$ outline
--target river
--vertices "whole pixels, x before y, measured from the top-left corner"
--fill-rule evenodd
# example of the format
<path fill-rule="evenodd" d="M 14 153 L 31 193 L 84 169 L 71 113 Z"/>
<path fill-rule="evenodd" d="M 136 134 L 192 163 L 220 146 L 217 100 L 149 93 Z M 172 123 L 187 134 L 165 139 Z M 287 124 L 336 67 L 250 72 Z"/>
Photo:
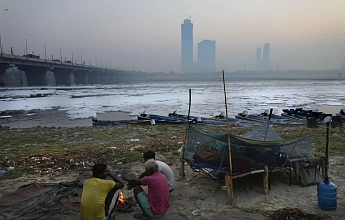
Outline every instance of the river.
<path fill-rule="evenodd" d="M 223 80 L 214 81 L 193 81 L 145 82 L 127 84 L 57 87 L 9 87 L 0 89 L 0 112 L 16 110 L 28 110 L 39 109 L 43 110 L 52 109 L 64 110 L 69 119 L 80 119 L 94 117 L 100 113 L 115 111 L 127 112 L 131 115 L 137 115 L 144 111 L 149 114 L 165 115 L 176 110 L 180 114 L 188 114 L 189 88 L 192 95 L 191 114 L 204 117 L 215 115 L 225 112 Z M 300 107 L 308 109 L 316 109 L 328 113 L 338 113 L 345 104 L 345 80 L 270 80 L 259 79 L 255 80 L 230 80 L 226 82 L 226 92 L 229 116 L 233 117 L 246 109 L 250 113 L 260 113 L 270 108 L 274 108 L 274 113 L 279 114 L 282 109 Z M 6 112 L 1 114 L 6 117 Z"/>

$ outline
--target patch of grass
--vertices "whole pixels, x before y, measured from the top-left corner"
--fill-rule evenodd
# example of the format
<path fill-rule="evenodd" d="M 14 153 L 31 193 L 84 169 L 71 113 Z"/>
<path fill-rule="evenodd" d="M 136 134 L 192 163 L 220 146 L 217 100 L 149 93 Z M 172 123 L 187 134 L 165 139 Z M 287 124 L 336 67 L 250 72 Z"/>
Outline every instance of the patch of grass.
<path fill-rule="evenodd" d="M 93 127 L 67 128 L 57 128 L 53 129 L 49 128 L 11 129 L 0 129 L 0 166 L 6 166 L 7 160 L 1 159 L 7 156 L 20 161 L 22 157 L 33 155 L 42 155 L 57 152 L 70 154 L 64 151 L 72 151 L 79 152 L 90 147 L 87 151 L 92 153 L 81 156 L 88 160 L 92 158 L 92 163 L 101 160 L 108 164 L 114 164 L 114 158 L 119 162 L 123 159 L 128 163 L 138 161 L 142 161 L 142 152 L 151 149 L 158 152 L 171 152 L 171 155 L 179 156 L 178 149 L 182 146 L 178 142 L 185 142 L 186 125 L 155 124 L 155 126 L 145 125 L 127 125 L 115 126 Z M 324 155 L 326 143 L 326 128 L 323 127 L 318 129 L 312 129 L 304 128 L 302 137 L 314 133 L 316 134 L 313 140 L 313 150 L 316 156 Z M 344 129 L 331 129 L 329 148 L 330 155 L 337 154 L 345 154 L 344 141 L 345 143 Z M 284 138 L 283 143 L 299 139 L 303 127 L 290 127 L 274 126 L 275 131 Z M 226 134 L 228 129 L 226 126 L 215 126 L 191 125 L 201 130 L 213 133 Z M 229 132 L 233 135 L 241 135 L 255 128 L 256 127 L 235 128 L 231 127 Z M 118 149 L 114 153 L 106 151 L 111 147 L 115 147 Z M 74 154 L 70 156 L 66 156 L 66 162 L 71 158 L 76 159 Z M 139 142 L 130 140 L 139 138 Z M 67 163 L 61 158 L 61 164 Z M 20 169 L 14 171 L 20 173 Z M 136 150 L 130 151 L 131 147 Z M 22 168 L 24 173 L 26 168 Z M 10 174 L 15 176 L 20 174 Z M 81 160 L 78 156 L 78 160 Z"/>
<path fill-rule="evenodd" d="M 28 173 L 33 171 L 33 169 L 28 167 L 22 168 L 24 167 L 18 167 L 13 170 L 9 170 L 6 174 L 2 175 L 0 179 L 14 179 L 20 177 L 25 173 Z M 4 169 L 2 168 L 0 168 L 0 169 Z"/>
<path fill-rule="evenodd" d="M 105 155 L 99 160 L 102 162 L 106 164 L 110 164 L 115 163 L 115 164 L 119 162 L 128 163 L 140 161 L 144 160 L 143 159 L 142 155 L 140 152 L 136 151 L 118 151 L 114 154 L 109 155 Z M 116 159 L 116 163 L 115 161 Z"/>
<path fill-rule="evenodd" d="M 51 153 L 56 152 L 72 150 L 81 149 L 88 147 L 88 144 L 84 143 L 85 142 L 81 142 L 79 143 L 58 143 L 50 145 L 43 144 L 43 145 L 39 144 L 25 145 L 26 146 L 21 145 L 11 149 L 8 153 L 3 154 L 0 154 L 0 156 L 4 156 L 23 155 L 34 155 Z"/>

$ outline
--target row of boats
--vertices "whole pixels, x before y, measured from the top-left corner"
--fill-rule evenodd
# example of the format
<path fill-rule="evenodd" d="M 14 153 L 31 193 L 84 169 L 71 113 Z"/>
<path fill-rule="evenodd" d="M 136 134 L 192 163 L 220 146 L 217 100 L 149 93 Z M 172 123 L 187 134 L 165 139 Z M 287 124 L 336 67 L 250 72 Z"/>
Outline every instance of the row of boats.
<path fill-rule="evenodd" d="M 188 119 L 188 115 L 184 115 L 178 114 L 176 112 L 170 113 L 166 116 L 157 115 L 153 114 L 147 114 L 144 112 L 136 117 L 135 119 L 127 120 L 98 120 L 94 118 L 92 120 L 94 126 L 103 125 L 110 125 L 133 124 L 152 124 L 150 125 L 157 124 L 185 124 L 188 122 L 192 124 L 208 125 L 219 126 L 227 126 L 226 117 L 225 119 L 224 113 L 211 118 L 207 118 L 194 116 L 189 116 L 189 122 Z M 232 118 L 229 118 L 228 121 L 230 126 L 237 127 L 242 127 L 248 125 L 252 125 L 256 123 L 250 121 Z"/>
<path fill-rule="evenodd" d="M 316 110 L 305 110 L 301 108 L 297 108 L 295 109 L 283 109 L 281 115 L 272 114 L 272 112 L 266 111 L 260 114 L 248 114 L 248 112 L 244 111 L 233 118 L 228 118 L 229 125 L 233 127 L 241 127 L 257 125 L 268 122 L 275 125 L 304 125 L 324 123 L 324 119 L 329 115 L 332 119 L 333 127 L 342 127 L 342 125 L 345 121 L 345 109 L 341 109 L 340 114 L 335 115 L 323 113 Z M 130 120 L 99 120 L 93 117 L 92 122 L 94 126 L 105 125 L 144 124 L 152 125 L 155 124 L 185 124 L 188 122 L 192 124 L 220 126 L 227 126 L 226 118 L 223 113 L 220 114 L 211 118 L 207 118 L 195 116 L 189 116 L 189 122 L 188 119 L 188 115 L 177 114 L 177 112 L 170 113 L 166 116 L 151 114 L 146 114 L 145 111 L 143 113 Z"/>
<path fill-rule="evenodd" d="M 293 109 L 283 109 L 281 115 L 269 114 L 268 110 L 263 113 L 255 115 L 256 114 L 250 114 L 246 111 L 239 113 L 235 118 L 240 119 L 254 121 L 260 121 L 265 122 L 270 121 L 271 124 L 282 125 L 302 125 L 306 124 L 309 127 L 315 127 L 319 124 L 324 124 L 326 117 L 330 118 L 333 127 L 342 127 L 343 123 L 345 123 L 345 108 L 341 109 L 339 114 L 333 115 L 334 114 L 329 114 L 322 112 L 317 111 L 319 110 L 306 110 L 302 108 L 297 108 Z"/>

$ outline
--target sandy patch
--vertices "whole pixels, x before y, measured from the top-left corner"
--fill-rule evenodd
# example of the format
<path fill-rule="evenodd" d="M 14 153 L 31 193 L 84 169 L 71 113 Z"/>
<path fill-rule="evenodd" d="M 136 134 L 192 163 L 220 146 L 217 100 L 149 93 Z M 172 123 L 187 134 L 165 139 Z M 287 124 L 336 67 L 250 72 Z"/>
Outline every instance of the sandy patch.
<path fill-rule="evenodd" d="M 171 155 L 158 155 L 158 159 L 167 161 L 171 166 L 177 178 L 176 186 L 170 197 L 171 203 L 171 208 L 161 219 L 171 220 L 182 219 L 268 219 L 269 214 L 276 210 L 287 207 L 299 208 L 308 213 L 326 214 L 332 217 L 332 219 L 342 219 L 345 212 L 345 193 L 342 184 L 345 180 L 343 156 L 336 156 L 331 158 L 330 177 L 332 182 L 338 185 L 338 208 L 334 211 L 324 211 L 319 208 L 317 204 L 317 185 L 305 187 L 294 184 L 289 187 L 287 174 L 284 172 L 276 176 L 272 175 L 271 188 L 270 194 L 266 195 L 263 192 L 263 179 L 261 174 L 249 176 L 234 180 L 234 185 L 235 207 L 228 204 L 227 192 L 220 189 L 224 185 L 224 181 L 214 181 L 203 173 L 193 171 L 187 165 L 186 170 L 186 175 L 183 179 L 179 174 L 180 170 L 179 160 L 171 160 Z M 34 181 L 43 182 L 54 182 L 71 181 L 82 176 L 81 173 L 73 172 L 67 172 L 51 175 L 36 175 L 24 176 L 17 179 L 1 181 L 0 191 L 2 196 L 15 190 L 20 186 Z M 142 170 L 142 163 L 136 162 L 125 166 L 138 176 Z M 118 213 L 117 218 L 125 220 L 133 219 L 132 215 L 141 211 L 138 206 L 133 213 Z M 75 213 L 64 216 L 65 219 L 78 219 L 78 213 Z M 123 190 L 124 194 L 127 198 L 134 196 L 130 190 Z M 87 173 L 91 171 L 83 171 Z"/>

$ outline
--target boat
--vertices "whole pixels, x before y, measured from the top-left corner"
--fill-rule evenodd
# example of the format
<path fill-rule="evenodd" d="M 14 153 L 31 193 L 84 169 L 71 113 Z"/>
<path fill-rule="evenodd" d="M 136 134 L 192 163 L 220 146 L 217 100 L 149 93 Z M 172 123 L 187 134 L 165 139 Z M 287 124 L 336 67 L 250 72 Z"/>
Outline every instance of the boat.
<path fill-rule="evenodd" d="M 299 119 L 303 120 L 310 119 L 314 119 L 318 122 L 323 122 L 324 118 L 328 117 L 326 116 L 331 116 L 332 118 L 332 114 L 328 114 L 321 112 L 320 113 L 317 109 L 315 110 L 305 110 L 302 108 L 297 108 L 295 109 L 283 109 L 281 115 L 288 118 Z"/>
<path fill-rule="evenodd" d="M 288 118 L 274 114 L 270 114 L 266 111 L 260 114 L 248 114 L 248 111 L 243 111 L 242 113 L 238 113 L 238 115 L 234 117 L 237 119 L 239 119 L 246 120 L 255 122 L 264 123 L 268 122 L 268 120 L 271 124 L 278 125 L 301 125 L 305 124 L 305 121 L 298 119 Z"/>
<path fill-rule="evenodd" d="M 316 109 L 317 110 L 305 110 L 302 108 L 297 108 L 295 109 L 283 109 L 281 115 L 284 117 L 296 119 L 305 120 L 312 120 L 316 121 L 313 123 L 322 124 L 323 124 L 326 117 L 330 116 L 332 120 L 332 126 L 335 127 L 342 127 L 343 123 L 345 123 L 345 108 L 342 108 L 339 113 L 335 115 L 331 114 L 327 114 L 322 112 L 320 112 Z"/>
<path fill-rule="evenodd" d="M 187 123 L 187 119 L 183 119 L 174 117 L 164 116 L 152 114 L 146 114 L 146 111 L 144 111 L 144 112 L 137 116 L 138 120 L 149 120 L 153 123 L 162 123 L 179 124 L 183 124 Z"/>
<path fill-rule="evenodd" d="M 189 119 L 192 121 L 198 122 L 207 121 L 226 121 L 226 117 L 224 116 L 224 112 L 220 113 L 220 114 L 210 118 L 201 117 L 197 116 L 189 116 Z M 188 119 L 188 115 L 177 114 L 175 109 L 175 111 L 172 113 L 168 113 L 169 117 L 173 117 L 185 119 Z M 228 118 L 228 121 L 231 123 L 236 123 L 240 121 L 234 118 Z"/>
<path fill-rule="evenodd" d="M 181 124 L 186 124 L 188 121 L 188 115 L 185 115 L 177 114 L 175 110 L 173 113 L 169 113 L 168 116 L 163 116 L 152 114 L 147 114 L 144 112 L 138 116 L 137 116 L 139 120 L 153 120 L 158 123 L 162 123 Z M 227 126 L 227 123 L 225 119 L 222 120 L 214 118 L 207 118 L 195 116 L 189 116 L 189 123 L 193 124 L 202 125 L 223 126 Z M 242 127 L 247 125 L 248 126 L 254 125 L 254 124 L 247 121 L 239 120 L 232 118 L 228 120 L 230 126 L 235 127 Z"/>
<path fill-rule="evenodd" d="M 122 125 L 135 124 L 148 125 L 152 123 L 150 120 L 139 120 L 135 119 L 127 120 L 99 120 L 95 118 L 92 118 L 92 122 L 93 126 L 98 126 L 115 125 Z"/>

